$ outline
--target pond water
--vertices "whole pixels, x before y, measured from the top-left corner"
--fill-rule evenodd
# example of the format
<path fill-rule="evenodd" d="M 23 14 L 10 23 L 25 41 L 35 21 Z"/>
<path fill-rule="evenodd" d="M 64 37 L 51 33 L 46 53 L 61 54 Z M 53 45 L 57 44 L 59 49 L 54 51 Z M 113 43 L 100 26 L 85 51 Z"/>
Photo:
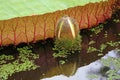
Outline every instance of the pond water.
<path fill-rule="evenodd" d="M 71 76 L 67 77 L 67 76 L 60 74 L 62 75 L 57 75 L 52 77 L 41 79 L 42 80 L 116 80 L 120 79 L 120 64 L 119 60 L 120 61 L 119 57 L 120 59 L 120 54 L 119 50 L 111 50 L 113 51 L 109 51 L 108 54 L 107 54 L 100 59 L 96 60 L 96 61 L 91 63 L 88 65 L 78 68 L 75 74 Z M 110 72 L 109 74 L 107 74 L 109 70 L 113 71 L 112 70 L 115 72 L 111 72 L 111 78 L 112 79 L 107 78 L 110 76 Z M 112 60 L 117 62 L 118 61 L 119 65 L 117 65 L 113 62 L 109 61 L 111 60 L 112 58 Z M 117 67 L 118 67 L 118 71 L 115 71 Z M 114 74 L 116 74 L 117 77 L 116 78 Z M 104 61 L 106 63 L 103 63 L 103 59 Z"/>
<path fill-rule="evenodd" d="M 31 43 L 28 45 L 32 46 L 32 48 L 28 48 L 30 47 L 26 44 L 21 44 L 15 47 L 16 46 L 11 46 L 0 48 L 0 80 L 106 80 L 106 78 L 111 78 L 108 80 L 120 80 L 119 76 L 120 72 L 118 69 L 119 69 L 120 63 L 119 57 L 120 41 L 120 11 L 118 11 L 111 20 L 109 20 L 103 24 L 100 24 L 98 27 L 90 29 L 82 30 L 81 30 L 80 34 L 82 37 L 82 48 L 80 52 L 81 53 L 76 53 L 76 54 L 69 57 L 65 64 L 60 64 L 57 59 L 52 56 L 52 54 L 55 52 L 52 50 L 53 46 L 53 39 L 47 39 L 46 41 L 42 41 L 32 44 Z M 90 78 L 95 78 L 93 79 L 89 79 L 85 76 L 87 76 Z M 108 60 L 106 63 L 104 59 Z M 113 64 L 117 64 L 117 67 L 116 65 L 114 66 Z M 115 78 L 117 79 L 113 79 L 113 77 Z M 27 46 L 29 47 L 24 47 Z M 109 62 L 111 61 L 112 63 Z M 113 75 L 112 77 L 110 76 Z M 101 61 L 102 59 L 102 63 Z"/>

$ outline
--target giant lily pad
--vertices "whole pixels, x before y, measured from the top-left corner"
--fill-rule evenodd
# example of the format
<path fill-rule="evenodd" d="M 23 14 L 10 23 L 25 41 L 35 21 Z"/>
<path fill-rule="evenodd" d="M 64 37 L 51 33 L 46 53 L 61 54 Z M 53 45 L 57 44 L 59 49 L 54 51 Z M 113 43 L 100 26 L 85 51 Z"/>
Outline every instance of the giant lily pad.
<path fill-rule="evenodd" d="M 107 19 L 111 18 L 113 11 L 116 7 L 115 2 L 116 4 L 117 0 L 104 0 L 106 1 L 100 0 L 73 0 L 65 1 L 67 0 L 58 1 L 44 0 L 46 1 L 40 0 L 35 1 L 29 0 L 11 0 L 7 1 L 7 2 L 2 0 L 0 3 L 0 43 L 1 47 L 3 45 L 13 44 L 16 45 L 23 42 L 27 43 L 31 42 L 35 42 L 39 40 L 44 40 L 48 38 L 53 38 L 55 35 L 56 26 L 58 19 L 66 15 L 70 16 L 68 17 L 72 17 L 78 22 L 79 28 L 80 29 L 89 28 L 93 26 L 97 25 L 100 23 L 102 23 Z"/>
<path fill-rule="evenodd" d="M 93 3 L 103 1 L 103 0 L 55 0 L 56 1 L 52 0 L 11 0 L 5 1 L 7 0 L 1 0 L 0 3 L 0 20 L 6 20 L 12 18 L 18 17 L 29 16 L 34 14 L 39 15 L 47 13 L 56 11 L 61 10 L 62 10 L 72 7 L 79 6 L 83 6 L 89 3 Z M 108 0 L 104 0 L 105 1 L 106 1 Z"/>

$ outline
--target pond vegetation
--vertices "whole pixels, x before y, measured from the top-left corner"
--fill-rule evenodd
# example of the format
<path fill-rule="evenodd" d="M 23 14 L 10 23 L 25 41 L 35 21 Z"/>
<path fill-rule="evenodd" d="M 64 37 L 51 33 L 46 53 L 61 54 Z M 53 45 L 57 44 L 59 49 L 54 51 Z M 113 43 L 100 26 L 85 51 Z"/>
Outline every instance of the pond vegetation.
<path fill-rule="evenodd" d="M 7 49 L 3 47 L 0 48 L 0 79 L 3 80 L 13 80 L 17 78 L 15 76 L 20 74 L 23 75 L 23 76 L 19 78 L 24 80 L 27 78 L 22 78 L 24 75 L 24 73 L 28 74 L 27 76 L 31 75 L 38 80 L 42 78 L 54 76 L 52 75 L 64 74 L 72 74 L 76 71 L 76 68 L 86 65 L 96 60 L 101 58 L 103 56 L 110 50 L 117 48 L 119 49 L 120 45 L 120 35 L 119 37 L 120 31 L 119 26 L 120 24 L 118 20 L 114 22 L 115 21 L 111 20 L 106 23 L 105 21 L 105 24 L 101 24 L 97 27 L 85 30 L 82 30 L 80 33 L 81 36 L 79 36 L 74 40 L 76 41 L 72 42 L 68 40 L 56 40 L 54 46 L 53 40 L 54 42 L 53 38 L 51 41 L 49 40 L 39 42 L 31 45 L 32 46 L 26 45 L 28 46 L 25 45 L 21 47 L 18 46 L 15 48 L 16 52 L 13 51 L 14 54 L 4 54 L 4 50 L 5 51 L 8 53 L 9 53 L 9 49 L 7 52 Z M 103 65 L 108 67 L 111 63 L 109 62 L 112 62 L 112 64 L 115 64 L 116 69 L 109 69 L 106 74 L 107 75 L 109 80 L 116 79 L 120 78 L 119 77 L 117 73 L 116 75 L 116 72 L 119 68 L 119 58 L 108 58 L 108 60 L 106 59 L 102 59 Z M 59 62 L 57 61 L 56 57 L 62 57 L 67 59 L 67 57 L 69 58 L 67 62 L 64 61 L 64 59 Z M 73 54 L 78 54 L 77 56 L 71 55 Z M 28 78 L 29 80 L 33 80 L 34 79 Z M 71 69 L 70 67 L 70 62 L 71 63 Z M 33 47 L 37 45 L 37 47 Z M 73 71 L 73 67 L 74 65 L 74 69 Z M 66 72 L 68 71 L 70 72 L 68 73 Z M 96 75 L 93 77 L 97 77 Z M 69 66 L 69 70 L 68 69 Z"/>
<path fill-rule="evenodd" d="M 36 59 L 39 58 L 38 54 L 33 54 L 31 48 L 33 47 L 29 46 L 24 46 L 26 47 L 18 48 L 17 47 L 18 54 L 19 54 L 16 60 L 15 57 L 12 55 L 8 55 L 2 54 L 0 57 L 0 80 L 7 80 L 8 78 L 8 77 L 17 72 L 24 71 L 34 70 L 35 69 L 39 67 L 40 66 L 38 66 L 34 64 L 34 60 L 32 59 Z"/>

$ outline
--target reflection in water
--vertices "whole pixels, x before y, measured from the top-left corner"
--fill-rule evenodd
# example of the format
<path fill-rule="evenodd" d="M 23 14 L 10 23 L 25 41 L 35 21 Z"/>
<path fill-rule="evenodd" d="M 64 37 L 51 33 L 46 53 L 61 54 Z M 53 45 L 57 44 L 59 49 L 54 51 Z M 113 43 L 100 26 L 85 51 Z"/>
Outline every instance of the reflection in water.
<path fill-rule="evenodd" d="M 76 72 L 77 66 L 78 68 L 77 64 L 76 59 L 74 62 L 70 62 L 65 64 L 59 64 L 59 66 L 56 66 L 51 68 L 47 71 L 45 71 L 47 72 L 42 75 L 43 79 L 45 77 L 50 77 L 55 75 L 59 75 L 62 74 L 68 76 L 72 75 Z"/>
<path fill-rule="evenodd" d="M 119 50 L 113 50 L 109 52 L 107 52 L 109 53 L 105 55 L 105 56 L 98 60 L 86 66 L 81 67 L 77 69 L 76 73 L 72 76 L 68 77 L 61 74 L 61 75 L 54 76 L 49 78 L 45 78 L 41 80 L 120 80 L 120 59 L 119 59 L 120 57 Z"/>

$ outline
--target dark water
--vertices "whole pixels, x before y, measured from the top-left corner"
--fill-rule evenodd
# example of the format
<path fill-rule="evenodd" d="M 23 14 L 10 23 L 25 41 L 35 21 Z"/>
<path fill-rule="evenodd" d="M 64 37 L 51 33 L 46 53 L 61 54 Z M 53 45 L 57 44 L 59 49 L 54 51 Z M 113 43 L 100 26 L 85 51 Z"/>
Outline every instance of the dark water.
<path fill-rule="evenodd" d="M 97 35 L 89 30 L 90 29 L 85 30 L 82 30 L 80 34 L 82 37 L 82 49 L 80 53 L 76 53 L 76 55 L 70 56 L 68 60 L 65 64 L 59 64 L 58 60 L 52 57 L 53 51 L 52 49 L 53 45 L 53 40 L 51 39 L 49 39 L 45 41 L 40 41 L 34 44 L 29 43 L 31 44 L 33 48 L 32 50 L 34 53 L 39 54 L 39 58 L 35 60 L 35 64 L 39 66 L 41 66 L 40 67 L 34 70 L 18 72 L 14 74 L 11 76 L 9 76 L 8 80 L 39 80 L 45 78 L 51 77 L 57 75 L 61 75 L 61 74 L 66 76 L 70 76 L 76 74 L 77 69 L 85 65 L 87 65 L 99 59 L 111 50 L 120 47 L 120 45 L 116 46 L 110 46 L 110 45 L 105 48 L 102 52 L 103 54 L 100 56 L 98 56 L 99 51 L 90 52 L 92 53 L 87 53 L 88 49 L 90 46 L 94 47 L 98 49 L 100 49 L 100 45 L 104 43 L 104 44 L 110 41 L 116 42 L 120 41 L 120 36 L 118 35 L 120 32 L 120 23 L 117 23 L 112 20 L 115 19 L 120 19 L 120 11 L 119 11 L 114 15 L 113 19 L 110 20 L 109 19 L 107 24 L 104 24 L 104 28 Z M 12 46 L 4 47 L 4 49 L 0 50 L 0 53 L 10 55 L 14 55 L 14 56 L 17 60 L 18 54 L 17 50 L 16 52 L 16 47 L 21 47 L 26 45 L 28 44 L 21 44 L 17 46 Z M 88 45 L 90 41 L 95 41 L 95 44 L 89 45 Z M 69 78 L 63 78 L 66 80 Z M 107 35 L 107 37 L 104 36 Z"/>

